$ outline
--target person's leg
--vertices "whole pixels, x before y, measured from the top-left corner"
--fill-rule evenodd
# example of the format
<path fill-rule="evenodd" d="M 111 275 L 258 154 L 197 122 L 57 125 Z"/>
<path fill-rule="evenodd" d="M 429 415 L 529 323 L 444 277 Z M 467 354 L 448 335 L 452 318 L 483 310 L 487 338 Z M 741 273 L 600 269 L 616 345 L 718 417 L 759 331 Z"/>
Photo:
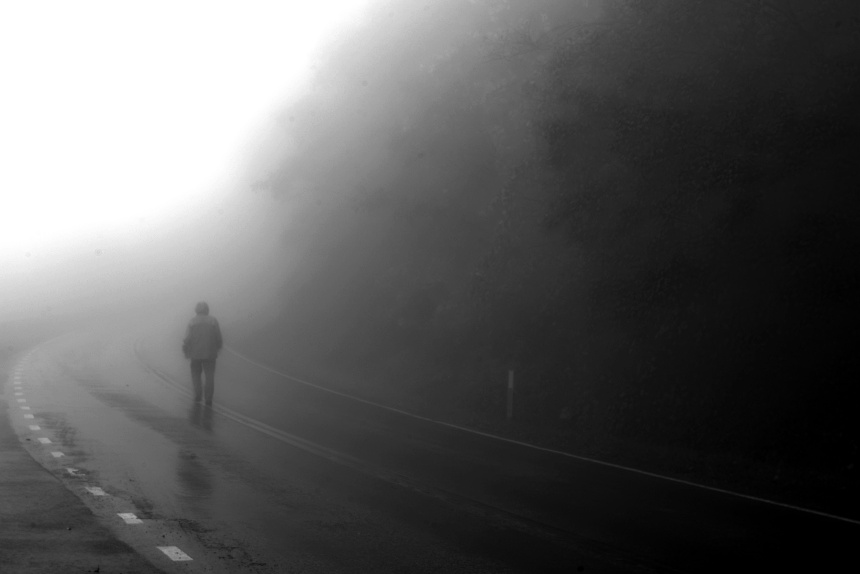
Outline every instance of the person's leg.
<path fill-rule="evenodd" d="M 204 400 L 206 405 L 211 405 L 214 397 L 214 382 L 215 360 L 202 361 L 206 379 L 204 390 Z"/>
<path fill-rule="evenodd" d="M 194 402 L 200 402 L 202 398 L 202 386 L 201 375 L 203 366 L 201 360 L 196 360 L 192 359 L 190 363 L 191 373 L 194 395 Z"/>

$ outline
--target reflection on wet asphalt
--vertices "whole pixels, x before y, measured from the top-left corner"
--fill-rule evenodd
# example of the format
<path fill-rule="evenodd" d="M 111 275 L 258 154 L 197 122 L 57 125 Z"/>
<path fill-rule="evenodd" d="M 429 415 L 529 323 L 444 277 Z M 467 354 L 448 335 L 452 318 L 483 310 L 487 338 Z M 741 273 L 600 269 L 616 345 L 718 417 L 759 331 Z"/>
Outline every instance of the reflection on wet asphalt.
<path fill-rule="evenodd" d="M 177 494 L 184 504 L 193 509 L 196 514 L 207 515 L 213 491 L 212 472 L 198 460 L 198 455 L 190 449 L 182 448 L 177 451 L 176 466 L 177 481 L 179 489 Z M 195 402 L 188 410 L 188 419 L 191 425 L 207 432 L 211 432 L 213 415 L 212 409 Z"/>
<path fill-rule="evenodd" d="M 213 430 L 213 410 L 195 401 L 190 407 L 188 411 L 188 420 L 192 425 L 205 431 L 210 432 Z"/>
<path fill-rule="evenodd" d="M 44 393 L 33 398 L 78 465 L 135 506 L 139 516 L 179 521 L 212 556 L 231 561 L 229 571 L 279 572 L 294 568 L 309 572 L 404 572 L 467 571 L 482 572 L 623 571 L 718 570 L 741 559 L 748 565 L 771 563 L 787 539 L 783 531 L 803 532 L 815 528 L 820 551 L 835 555 L 848 535 L 840 526 L 753 503 L 524 448 L 408 418 L 295 385 L 224 359 L 219 365 L 219 382 L 214 409 L 192 402 L 184 362 L 156 348 L 140 357 L 131 338 L 80 336 L 43 348 L 36 370 Z M 157 363 L 165 378 L 154 377 L 138 358 Z"/>
<path fill-rule="evenodd" d="M 193 405 L 186 389 L 166 385 L 136 365 L 131 341 L 104 342 L 80 337 L 43 352 L 43 384 L 51 393 L 43 398 L 45 406 L 64 429 L 77 462 L 115 493 L 124 493 L 144 518 L 177 520 L 215 554 L 240 547 L 255 572 L 281 572 L 283 563 L 309 572 L 400 571 L 435 571 L 441 563 L 479 571 L 529 571 L 534 562 L 517 556 L 507 557 L 508 566 L 500 567 L 497 547 L 501 533 L 496 526 L 486 528 L 470 514 L 342 466 L 310 452 L 289 445 L 218 413 L 217 397 L 215 409 Z M 536 539 L 550 558 L 558 558 L 560 549 Z M 257 401 L 272 409 L 272 394 L 261 393 Z M 566 554 L 578 561 L 578 554 L 566 550 Z M 244 571 L 237 563 L 230 571 Z"/>
<path fill-rule="evenodd" d="M 212 497 L 213 487 L 211 472 L 197 460 L 197 455 L 190 450 L 178 450 L 176 461 L 176 475 L 179 488 L 177 494 L 184 503 L 198 512 L 205 512 L 209 505 L 210 498 Z"/>

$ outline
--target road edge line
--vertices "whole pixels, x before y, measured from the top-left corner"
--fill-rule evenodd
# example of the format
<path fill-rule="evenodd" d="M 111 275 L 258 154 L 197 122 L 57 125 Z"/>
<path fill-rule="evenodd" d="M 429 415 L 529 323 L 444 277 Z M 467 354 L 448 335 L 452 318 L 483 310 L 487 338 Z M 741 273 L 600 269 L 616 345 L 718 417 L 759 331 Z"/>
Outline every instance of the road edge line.
<path fill-rule="evenodd" d="M 586 462 L 592 463 L 689 486 L 770 505 L 815 515 L 860 526 L 860 520 L 746 494 L 647 471 L 643 470 L 536 445 L 446 422 L 433 419 L 381 404 L 322 386 L 290 375 L 258 362 L 229 347 L 225 347 L 226 351 L 247 362 L 281 377 L 333 394 L 420 420 L 501 441 Z"/>

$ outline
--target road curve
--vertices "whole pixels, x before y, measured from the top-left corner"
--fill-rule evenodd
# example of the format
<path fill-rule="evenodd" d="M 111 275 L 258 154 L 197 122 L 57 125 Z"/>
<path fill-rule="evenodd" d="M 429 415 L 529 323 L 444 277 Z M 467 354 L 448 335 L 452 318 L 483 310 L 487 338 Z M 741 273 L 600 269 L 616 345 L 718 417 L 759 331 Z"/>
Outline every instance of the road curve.
<path fill-rule="evenodd" d="M 158 338 L 100 332 L 63 337 L 38 349 L 28 373 L 38 414 L 86 477 L 96 478 L 114 498 L 135 509 L 157 535 L 160 523 L 176 532 L 200 569 L 276 573 L 294 569 L 311 572 L 427 572 L 450 571 L 487 572 L 713 572 L 739 568 L 807 567 L 826 571 L 847 557 L 860 525 L 702 488 L 490 437 L 332 393 L 227 352 L 219 361 L 214 410 L 191 406 L 185 363 Z"/>

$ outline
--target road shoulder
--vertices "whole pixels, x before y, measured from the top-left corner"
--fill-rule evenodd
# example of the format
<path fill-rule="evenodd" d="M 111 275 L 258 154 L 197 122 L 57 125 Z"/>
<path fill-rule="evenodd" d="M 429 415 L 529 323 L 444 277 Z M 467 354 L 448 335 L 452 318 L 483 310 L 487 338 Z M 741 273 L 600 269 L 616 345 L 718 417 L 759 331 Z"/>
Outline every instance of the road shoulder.
<path fill-rule="evenodd" d="M 4 352 L 0 356 L 0 421 L 0 568 L 4 573 L 15 574 L 23 573 L 56 574 L 71 572 L 115 572 L 149 574 L 158 574 L 162 572 L 104 527 L 89 508 L 54 476 L 33 459 L 21 444 L 11 425 L 8 398 L 11 394 L 7 371 L 13 357 Z"/>

